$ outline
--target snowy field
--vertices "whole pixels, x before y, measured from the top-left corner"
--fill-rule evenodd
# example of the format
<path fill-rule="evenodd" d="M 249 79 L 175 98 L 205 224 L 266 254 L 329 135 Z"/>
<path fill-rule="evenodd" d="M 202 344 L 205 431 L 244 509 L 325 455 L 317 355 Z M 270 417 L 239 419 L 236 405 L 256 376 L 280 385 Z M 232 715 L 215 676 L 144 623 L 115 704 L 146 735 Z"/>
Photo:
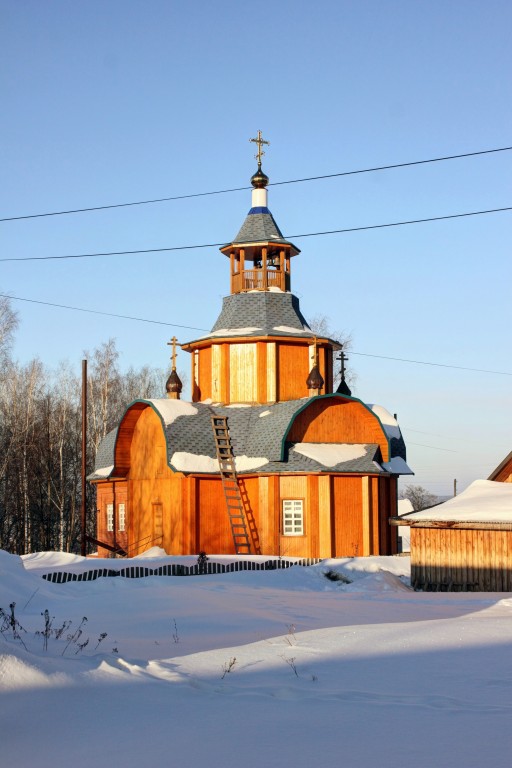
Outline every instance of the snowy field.
<path fill-rule="evenodd" d="M 0 606 L 9 617 L 13 601 L 15 618 L 24 629 L 8 627 L 0 635 L 0 765 L 30 768 L 65 766 L 75 767 L 208 766 L 253 768 L 335 766 L 354 768 L 435 768 L 508 767 L 512 761 L 512 594 L 416 593 L 408 589 L 408 558 L 366 558 L 328 561 L 308 568 L 189 577 L 105 578 L 89 582 L 49 583 L 40 576 L 52 570 L 91 567 L 82 558 L 56 553 L 41 553 L 20 558 L 1 552 L 0 557 Z M 331 568 L 351 582 L 329 581 L 324 573 Z M 140 564 L 155 566 L 172 558 L 145 559 Z M 43 633 L 45 609 L 52 624 L 46 637 Z"/>

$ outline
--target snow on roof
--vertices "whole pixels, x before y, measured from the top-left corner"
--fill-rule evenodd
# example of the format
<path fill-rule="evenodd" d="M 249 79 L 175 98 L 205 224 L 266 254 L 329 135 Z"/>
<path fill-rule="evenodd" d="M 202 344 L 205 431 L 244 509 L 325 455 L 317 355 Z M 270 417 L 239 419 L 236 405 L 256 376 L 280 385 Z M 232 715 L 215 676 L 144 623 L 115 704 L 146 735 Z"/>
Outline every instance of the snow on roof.
<path fill-rule="evenodd" d="M 95 469 L 94 471 L 94 475 L 98 477 L 108 477 L 114 469 L 114 465 L 109 465 L 111 466 Z"/>
<path fill-rule="evenodd" d="M 344 462 L 360 458 L 366 455 L 366 446 L 361 444 L 343 444 L 311 443 L 296 443 L 292 450 L 313 460 L 327 467 L 332 467 Z"/>
<path fill-rule="evenodd" d="M 402 457 L 396 456 L 391 458 L 389 462 L 382 462 L 382 467 L 388 472 L 393 474 L 406 475 L 413 475 L 414 473 L 407 464 Z"/>
<path fill-rule="evenodd" d="M 171 465 L 178 471 L 186 472 L 211 473 L 219 473 L 218 459 L 203 455 L 198 455 L 182 451 L 178 451 L 173 454 L 171 458 Z M 268 459 L 264 457 L 250 457 L 242 455 L 235 457 L 235 466 L 237 471 L 249 471 L 263 466 L 269 463 Z"/>
<path fill-rule="evenodd" d="M 205 338 L 216 337 L 229 336 L 240 335 L 238 336 L 250 335 L 255 332 L 263 330 L 259 327 L 244 327 L 242 328 L 225 328 L 210 332 L 209 333 L 199 337 L 200 339 Z"/>
<path fill-rule="evenodd" d="M 198 410 L 193 404 L 182 400 L 163 398 L 158 399 L 149 399 L 145 401 L 153 405 L 161 416 L 166 426 L 171 425 L 179 416 L 192 416 L 197 414 Z"/>
<path fill-rule="evenodd" d="M 172 454 L 171 461 L 172 466 L 178 471 L 185 472 L 218 473 L 219 469 L 218 459 L 209 456 L 192 454 L 187 452 L 178 451 Z"/>
<path fill-rule="evenodd" d="M 401 432 L 398 423 L 394 417 L 382 406 L 374 404 L 367 404 L 367 407 L 371 409 L 380 420 L 383 426 L 385 433 L 389 437 L 401 438 Z"/>
<path fill-rule="evenodd" d="M 398 510 L 398 514 L 401 515 L 407 514 L 414 511 L 414 508 L 410 500 L 411 499 L 399 499 L 397 504 Z"/>
<path fill-rule="evenodd" d="M 274 326 L 272 330 L 285 333 L 289 333 L 296 334 L 300 329 L 284 325 L 280 325 L 282 326 Z M 310 330 L 307 326 L 303 326 L 303 330 Z"/>
<path fill-rule="evenodd" d="M 512 484 L 485 480 L 475 480 L 467 489 L 457 496 L 441 504 L 431 508 L 406 515 L 404 519 L 411 523 L 423 521 L 467 522 L 512 523 Z"/>
<path fill-rule="evenodd" d="M 410 527 L 406 525 L 399 526 L 397 527 L 398 535 L 401 539 L 401 553 L 410 552 Z M 399 499 L 397 503 L 398 511 L 398 515 L 401 516 L 413 511 L 414 511 L 413 505 L 409 499 Z"/>

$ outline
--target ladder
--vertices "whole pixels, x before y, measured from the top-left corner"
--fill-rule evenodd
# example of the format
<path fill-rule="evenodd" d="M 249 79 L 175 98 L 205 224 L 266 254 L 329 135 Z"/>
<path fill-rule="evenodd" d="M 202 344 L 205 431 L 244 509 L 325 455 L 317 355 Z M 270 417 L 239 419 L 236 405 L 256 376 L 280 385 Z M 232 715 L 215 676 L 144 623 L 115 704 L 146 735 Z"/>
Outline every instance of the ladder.
<path fill-rule="evenodd" d="M 227 421 L 227 417 L 223 417 L 212 414 L 211 420 L 222 483 L 231 530 L 236 554 L 250 554 L 251 550 L 242 497 L 240 492 L 233 453 Z"/>

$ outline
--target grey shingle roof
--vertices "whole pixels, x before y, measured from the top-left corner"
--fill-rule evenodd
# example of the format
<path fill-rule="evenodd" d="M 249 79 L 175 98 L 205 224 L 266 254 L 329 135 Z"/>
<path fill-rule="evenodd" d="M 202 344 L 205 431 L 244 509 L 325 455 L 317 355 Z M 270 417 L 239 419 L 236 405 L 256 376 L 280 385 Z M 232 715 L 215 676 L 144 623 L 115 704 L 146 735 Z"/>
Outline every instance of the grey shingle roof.
<path fill-rule="evenodd" d="M 257 242 L 263 242 L 272 241 L 280 243 L 293 245 L 289 241 L 284 238 L 270 211 L 264 208 L 250 210 L 241 228 L 232 242 L 238 244 Z"/>
<path fill-rule="evenodd" d="M 256 291 L 254 292 L 234 294 L 224 298 L 221 312 L 212 329 L 212 333 L 224 329 L 235 329 L 247 327 L 255 327 L 259 329 L 255 334 L 260 335 L 271 335 L 275 328 L 283 326 L 296 329 L 298 333 L 314 336 L 301 312 L 298 298 L 289 293 Z"/>
<path fill-rule="evenodd" d="M 250 337 L 280 337 L 285 336 L 305 338 L 316 338 L 318 334 L 313 333 L 301 312 L 298 298 L 291 293 L 254 291 L 245 293 L 234 294 L 224 298 L 221 312 L 210 333 L 187 343 L 194 344 L 201 340 L 210 339 L 216 336 L 225 338 L 241 336 Z M 340 344 L 334 340 L 330 340 L 337 349 Z"/>
<path fill-rule="evenodd" d="M 216 460 L 216 451 L 211 422 L 212 413 L 227 417 L 234 456 L 265 457 L 269 461 L 256 471 L 276 473 L 283 472 L 330 472 L 367 473 L 386 472 L 381 466 L 382 458 L 377 444 L 364 444 L 364 456 L 342 462 L 333 466 L 325 466 L 318 461 L 294 451 L 294 443 L 284 442 L 288 427 L 294 416 L 315 397 L 250 407 L 234 407 L 194 403 L 194 415 L 180 415 L 164 428 L 167 446 L 167 460 L 171 467 L 173 454 L 179 453 Z M 113 430 L 102 442 L 98 451 L 96 462 L 97 470 L 88 479 L 105 478 L 105 474 L 95 474 L 99 468 L 111 466 L 114 462 L 114 449 L 117 430 Z M 391 442 L 392 456 L 401 455 L 403 441 L 393 438 Z M 255 470 L 238 470 L 241 475 L 251 473 Z M 151 403 L 158 413 L 158 399 Z M 189 472 L 205 470 L 194 470 L 192 461 Z M 398 451 L 394 452 L 393 445 Z"/>
<path fill-rule="evenodd" d="M 95 471 L 86 478 L 89 480 L 101 477 L 105 478 L 108 475 L 102 474 L 97 474 L 97 471 L 101 469 L 111 467 L 114 463 L 114 450 L 118 429 L 117 427 L 108 433 L 100 443 L 95 459 Z"/>

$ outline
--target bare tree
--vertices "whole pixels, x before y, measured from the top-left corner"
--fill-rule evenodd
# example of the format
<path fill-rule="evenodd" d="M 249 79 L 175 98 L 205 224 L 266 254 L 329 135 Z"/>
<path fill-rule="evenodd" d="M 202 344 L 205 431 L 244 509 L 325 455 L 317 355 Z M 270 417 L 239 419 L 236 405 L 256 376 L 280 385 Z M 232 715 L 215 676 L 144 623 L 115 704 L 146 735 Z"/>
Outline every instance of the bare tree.
<path fill-rule="evenodd" d="M 5 296 L 0 296 L 0 364 L 4 364 L 9 355 L 10 349 L 15 331 L 18 324 L 18 317 L 16 312 L 12 309 L 10 299 Z"/>
<path fill-rule="evenodd" d="M 48 371 L 38 359 L 23 366 L 10 360 L 9 346 L 16 324 L 15 314 L 9 311 L 9 302 L 0 305 L 0 477 L 0 548 L 20 554 L 43 549 L 78 551 L 80 542 L 81 466 L 81 389 L 79 377 L 65 364 L 55 372 Z M 134 399 L 163 396 L 166 373 L 146 366 L 139 370 L 131 369 L 123 375 L 118 368 L 118 353 L 113 339 L 92 351 L 89 382 L 89 433 L 87 465 L 91 472 L 98 443 L 119 421 L 127 405 Z M 94 536 L 95 516 L 95 493 L 87 493 L 88 531 Z"/>
<path fill-rule="evenodd" d="M 118 366 L 119 353 L 116 347 L 115 339 L 111 338 L 108 342 L 104 343 L 91 354 L 84 352 L 84 357 L 89 358 L 90 362 L 88 381 L 88 415 L 89 433 L 95 453 L 101 441 L 112 428 L 119 408 L 120 392 L 120 374 Z"/>
<path fill-rule="evenodd" d="M 408 485 L 399 492 L 399 499 L 408 499 L 412 504 L 414 511 L 418 511 L 434 505 L 438 502 L 438 497 L 431 493 L 421 486 L 417 485 Z"/>
<path fill-rule="evenodd" d="M 342 347 L 342 352 L 345 353 L 349 352 L 352 344 L 352 339 L 351 335 L 339 330 L 331 328 L 330 323 L 330 318 L 324 315 L 316 314 L 309 322 L 310 329 L 319 336 L 326 337 L 338 342 Z M 340 351 L 335 351 L 333 357 L 333 384 L 335 389 L 341 378 L 341 370 Z M 354 388 L 357 378 L 356 374 L 353 370 L 349 369 L 345 371 L 345 379 L 350 386 Z"/>
<path fill-rule="evenodd" d="M 165 385 L 167 377 L 165 371 L 147 366 L 143 366 L 140 370 L 136 370 L 132 367 L 122 376 L 121 385 L 121 399 L 122 403 L 125 407 L 134 400 L 161 397 L 165 396 Z"/>

